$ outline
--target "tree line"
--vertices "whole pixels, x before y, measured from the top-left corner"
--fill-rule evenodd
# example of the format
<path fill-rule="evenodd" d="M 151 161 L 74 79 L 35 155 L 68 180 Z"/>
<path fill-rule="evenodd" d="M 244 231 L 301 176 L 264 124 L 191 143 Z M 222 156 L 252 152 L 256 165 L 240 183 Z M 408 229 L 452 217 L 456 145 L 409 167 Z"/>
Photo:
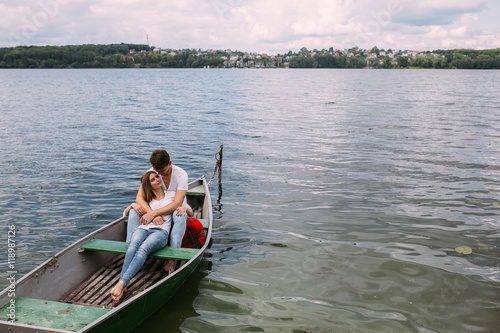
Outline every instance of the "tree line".
<path fill-rule="evenodd" d="M 139 44 L 123 44 L 96 45 L 40 46 L 20 46 L 8 48 L 0 48 L 0 68 L 122 68 L 145 67 L 184 68 L 220 67 L 224 61 L 219 52 L 198 56 L 199 51 L 191 50 L 185 50 L 178 52 L 163 54 L 159 52 L 153 52 L 153 48 L 147 45 Z"/>
<path fill-rule="evenodd" d="M 152 47 L 142 44 L 122 44 L 96 45 L 92 44 L 84 45 L 50 46 L 20 46 L 5 48 L 0 48 L 0 68 L 131 68 L 135 67 L 162 68 L 182 68 L 225 67 L 225 62 L 231 55 L 223 51 L 205 51 L 189 49 L 172 51 L 154 52 Z M 345 51 L 323 50 L 308 51 L 304 46 L 298 53 L 289 52 L 274 58 L 277 67 L 284 67 L 286 63 L 291 68 L 425 68 L 448 69 L 500 69 L 500 49 L 477 50 L 463 49 L 425 51 L 418 55 L 411 56 L 402 51 L 380 50 L 376 47 L 367 52 L 356 47 Z M 236 51 L 232 53 L 248 61 L 243 52 Z"/>
<path fill-rule="evenodd" d="M 460 49 L 427 51 L 417 55 L 409 55 L 402 51 L 393 52 L 391 49 L 386 52 L 375 47 L 368 52 L 359 49 L 356 47 L 342 52 L 333 52 L 332 49 L 310 52 L 303 47 L 298 57 L 293 57 L 290 61 L 290 68 L 363 68 L 367 67 L 372 68 L 423 68 L 446 69 L 500 69 L 500 48 L 483 50 Z M 389 52 L 392 56 L 387 55 L 381 56 Z M 289 55 L 292 54 L 290 50 Z"/>

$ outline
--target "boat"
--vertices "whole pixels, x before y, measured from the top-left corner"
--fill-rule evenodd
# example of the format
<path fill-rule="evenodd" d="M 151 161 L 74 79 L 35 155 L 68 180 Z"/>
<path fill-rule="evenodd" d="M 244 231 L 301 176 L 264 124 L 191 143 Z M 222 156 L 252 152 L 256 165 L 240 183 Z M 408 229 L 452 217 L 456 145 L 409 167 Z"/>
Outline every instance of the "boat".
<path fill-rule="evenodd" d="M 146 319 L 168 301 L 182 286 L 184 282 L 197 267 L 211 241 L 212 225 L 213 219 L 210 195 L 206 179 L 202 177 L 188 185 L 187 199 L 194 212 L 194 217 L 203 224 L 205 241 L 201 249 L 166 247 L 151 254 L 141 269 L 131 281 L 121 300 L 115 303 L 111 298 L 109 293 L 112 287 L 118 282 L 124 256 L 128 243 L 125 243 L 127 217 L 122 217 L 84 237 L 52 257 L 16 282 L 15 281 L 0 294 L 0 332 L 26 333 L 113 332 L 128 332 Z M 164 259 L 179 259 L 181 266 L 170 275 L 163 271 Z"/>

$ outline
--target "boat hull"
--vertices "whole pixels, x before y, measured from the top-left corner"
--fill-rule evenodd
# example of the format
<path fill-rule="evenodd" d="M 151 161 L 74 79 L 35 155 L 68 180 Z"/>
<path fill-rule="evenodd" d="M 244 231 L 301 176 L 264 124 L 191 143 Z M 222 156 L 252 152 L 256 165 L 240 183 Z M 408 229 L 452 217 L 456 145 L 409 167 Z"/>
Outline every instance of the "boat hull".
<path fill-rule="evenodd" d="M 177 273 L 165 282 L 157 285 L 156 287 L 150 290 L 141 297 L 135 299 L 129 304 L 107 317 L 100 318 L 99 322 L 93 323 L 92 327 L 86 328 L 80 332 L 102 333 L 127 332 L 145 320 L 167 302 L 182 286 L 184 282 L 198 266 L 203 256 L 199 256 L 186 267 Z"/>
<path fill-rule="evenodd" d="M 67 326 L 56 327 L 49 324 L 42 325 L 43 320 L 26 323 L 14 322 L 4 317 L 0 318 L 0 332 L 18 332 L 29 333 L 40 332 L 128 332 L 156 311 L 169 300 L 182 286 L 184 282 L 193 272 L 202 260 L 203 255 L 211 240 L 212 220 L 212 209 L 210 195 L 206 181 L 203 177 L 189 184 L 189 188 L 194 190 L 190 193 L 188 189 L 188 202 L 193 208 L 198 207 L 200 214 L 199 218 L 208 221 L 205 243 L 192 259 L 187 262 L 172 274 L 160 277 L 160 280 L 147 288 L 136 293 L 110 309 L 106 309 L 105 314 L 90 318 L 81 327 Z M 42 305 L 53 302 L 60 305 L 61 300 L 65 300 L 76 288 L 89 279 L 104 266 L 117 257 L 116 253 L 82 250 L 82 245 L 94 238 L 119 241 L 123 241 L 126 236 L 126 218 L 120 218 L 81 239 L 43 263 L 18 281 L 15 285 L 15 299 L 22 298 L 45 301 Z M 0 295 L 0 308 L 6 309 L 13 300 L 12 294 L 7 287 Z M 33 309 L 24 309 L 29 311 Z"/>

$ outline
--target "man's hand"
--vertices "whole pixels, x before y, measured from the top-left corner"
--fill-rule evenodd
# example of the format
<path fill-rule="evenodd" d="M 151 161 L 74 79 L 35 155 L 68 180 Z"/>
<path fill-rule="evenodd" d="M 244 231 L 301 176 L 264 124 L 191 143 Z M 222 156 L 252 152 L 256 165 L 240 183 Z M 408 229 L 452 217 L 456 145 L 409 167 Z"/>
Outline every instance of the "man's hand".
<path fill-rule="evenodd" d="M 165 220 L 162 216 L 158 216 L 154 218 L 152 222 L 154 223 L 152 224 L 158 225 L 162 225 L 165 221 Z"/>
<path fill-rule="evenodd" d="M 181 216 L 185 214 L 186 214 L 187 208 L 183 206 L 179 207 L 176 210 L 176 214 L 177 216 Z"/>
<path fill-rule="evenodd" d="M 141 221 L 141 224 L 147 224 L 151 222 L 155 217 L 155 213 L 154 212 L 150 212 L 145 214 L 141 217 L 140 223 Z"/>
<path fill-rule="evenodd" d="M 161 216 L 155 216 L 155 212 L 153 211 L 154 212 L 150 212 L 143 215 L 140 221 L 142 225 L 143 224 L 147 224 L 151 222 L 152 222 L 157 225 L 164 224 L 162 223 L 166 220 Z"/>

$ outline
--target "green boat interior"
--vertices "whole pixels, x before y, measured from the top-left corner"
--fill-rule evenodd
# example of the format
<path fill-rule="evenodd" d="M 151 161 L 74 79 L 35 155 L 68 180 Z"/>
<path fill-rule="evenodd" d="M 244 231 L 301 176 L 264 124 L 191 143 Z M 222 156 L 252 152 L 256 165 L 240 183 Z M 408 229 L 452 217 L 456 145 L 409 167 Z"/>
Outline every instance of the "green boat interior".
<path fill-rule="evenodd" d="M 16 299 L 16 323 L 40 327 L 44 327 L 69 331 L 77 331 L 84 327 L 96 319 L 110 311 L 109 309 L 96 307 L 91 307 L 37 299 L 21 297 Z M 0 317 L 5 318 L 8 314 L 7 307 L 0 309 Z"/>

